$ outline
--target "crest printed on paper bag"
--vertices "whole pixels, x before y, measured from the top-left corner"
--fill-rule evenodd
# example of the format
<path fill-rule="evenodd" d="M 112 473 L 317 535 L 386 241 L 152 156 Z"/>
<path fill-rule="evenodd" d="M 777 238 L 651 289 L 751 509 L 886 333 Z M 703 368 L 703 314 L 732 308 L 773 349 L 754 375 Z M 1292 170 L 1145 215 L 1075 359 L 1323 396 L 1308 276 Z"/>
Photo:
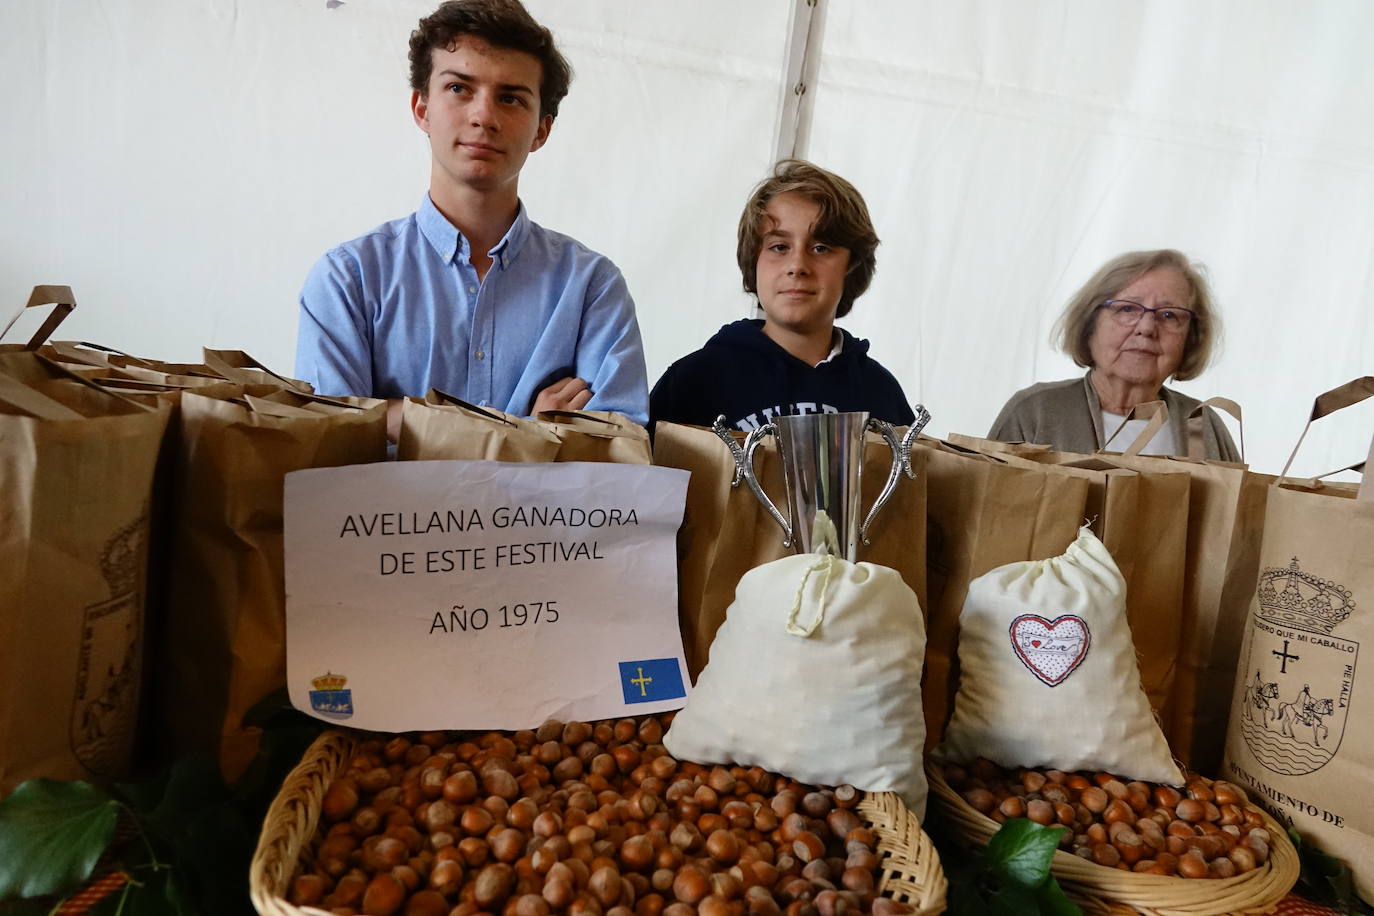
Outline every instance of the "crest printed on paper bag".
<path fill-rule="evenodd" d="M 75 689 L 68 730 L 72 753 L 81 764 L 94 774 L 108 774 L 128 758 L 132 745 L 140 684 L 142 613 L 142 566 L 148 517 L 146 513 L 113 534 L 104 545 L 99 563 L 111 597 L 84 608 Z"/>
<path fill-rule="evenodd" d="M 1349 588 L 1303 571 L 1296 556 L 1287 567 L 1265 568 L 1260 577 L 1246 670 L 1255 672 L 1244 687 L 1240 730 L 1248 748 L 1261 765 L 1280 775 L 1297 776 L 1316 772 L 1334 758 L 1342 740 L 1353 687 L 1359 644 L 1332 634 L 1357 608 Z"/>
<path fill-rule="evenodd" d="M 1028 614 L 1017 617 L 1008 628 L 1013 650 L 1024 666 L 1042 682 L 1051 687 L 1058 686 L 1076 670 L 1085 658 L 1091 645 L 1091 634 L 1086 621 L 1075 615 L 1063 615 L 1051 621 L 1041 616 Z"/>

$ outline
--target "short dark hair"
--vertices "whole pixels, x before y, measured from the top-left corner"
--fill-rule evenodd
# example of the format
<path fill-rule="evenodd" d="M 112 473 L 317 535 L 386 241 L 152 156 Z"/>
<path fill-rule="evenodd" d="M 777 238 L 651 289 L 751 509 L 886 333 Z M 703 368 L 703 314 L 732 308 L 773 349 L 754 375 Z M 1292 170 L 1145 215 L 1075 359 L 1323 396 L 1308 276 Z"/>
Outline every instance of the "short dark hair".
<path fill-rule="evenodd" d="M 744 208 L 738 228 L 737 259 L 746 292 L 757 295 L 757 264 L 769 218 L 765 208 L 773 198 L 785 193 L 798 193 L 818 206 L 819 212 L 814 232 L 816 238 L 831 245 L 849 249 L 849 265 L 836 314 L 837 318 L 845 316 L 851 309 L 855 300 L 869 287 L 876 268 L 876 248 L 880 242 L 873 227 L 865 201 L 854 186 L 841 177 L 804 160 L 784 159 L 776 164 L 773 174 L 758 185 Z"/>
<path fill-rule="evenodd" d="M 495 47 L 520 51 L 535 57 L 541 65 L 540 114 L 556 117 L 560 101 L 566 96 L 573 75 L 571 67 L 556 47 L 550 30 L 536 22 L 519 0 L 446 0 L 430 15 L 421 19 L 409 39 L 410 85 L 414 91 L 426 96 L 433 67 L 432 50 L 438 48 L 452 48 L 463 35 L 472 35 Z"/>

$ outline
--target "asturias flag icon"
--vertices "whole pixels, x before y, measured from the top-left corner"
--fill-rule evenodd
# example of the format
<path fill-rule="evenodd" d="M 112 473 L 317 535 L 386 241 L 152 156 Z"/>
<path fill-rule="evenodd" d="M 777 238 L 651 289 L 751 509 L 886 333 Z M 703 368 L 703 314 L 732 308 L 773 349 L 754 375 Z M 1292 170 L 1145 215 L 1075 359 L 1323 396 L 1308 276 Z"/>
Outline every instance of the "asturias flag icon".
<path fill-rule="evenodd" d="M 664 658 L 619 662 L 620 677 L 625 703 L 630 704 L 668 700 L 685 697 L 685 690 L 677 658 Z"/>

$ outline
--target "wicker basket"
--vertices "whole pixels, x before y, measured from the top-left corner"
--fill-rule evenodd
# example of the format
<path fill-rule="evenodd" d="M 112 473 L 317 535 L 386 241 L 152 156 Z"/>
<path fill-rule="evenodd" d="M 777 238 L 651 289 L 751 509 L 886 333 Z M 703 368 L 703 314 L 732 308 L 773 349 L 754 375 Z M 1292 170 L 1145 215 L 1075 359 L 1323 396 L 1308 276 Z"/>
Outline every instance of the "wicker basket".
<path fill-rule="evenodd" d="M 1088 913 L 1141 914 L 1148 916 L 1215 916 L 1271 913 L 1299 879 L 1299 859 L 1283 828 L 1261 811 L 1272 838 L 1269 858 L 1263 866 L 1229 879 L 1191 879 L 1134 873 L 1100 866 L 1063 850 L 1056 851 L 1051 868 L 1066 893 Z M 931 802 L 965 840 L 981 845 L 986 843 L 1001 825 L 975 810 L 946 782 L 939 766 L 927 760 Z"/>
<path fill-rule="evenodd" d="M 351 757 L 356 738 L 340 731 L 329 731 L 319 737 L 287 778 L 269 810 L 250 867 L 250 894 L 256 910 L 264 916 L 297 916 L 327 912 L 311 907 L 296 907 L 284 898 L 295 875 L 299 872 L 302 855 L 310 853 L 318 829 L 322 798 L 339 767 Z M 936 850 L 914 816 L 894 793 L 867 793 L 858 806 L 860 816 L 879 838 L 878 854 L 881 875 L 878 887 L 881 894 L 914 907 L 919 916 L 944 912 L 947 885 Z"/>

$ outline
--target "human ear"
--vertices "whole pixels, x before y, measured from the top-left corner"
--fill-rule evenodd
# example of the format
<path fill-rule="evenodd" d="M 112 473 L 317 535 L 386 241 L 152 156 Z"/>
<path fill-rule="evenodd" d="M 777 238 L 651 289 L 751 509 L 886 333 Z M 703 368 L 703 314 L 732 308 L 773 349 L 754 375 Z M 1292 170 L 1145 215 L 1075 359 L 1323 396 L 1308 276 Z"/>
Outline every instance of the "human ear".
<path fill-rule="evenodd" d="M 428 135 L 430 130 L 427 114 L 427 97 L 419 91 L 412 91 L 410 105 L 415 122 L 420 129 Z"/>
<path fill-rule="evenodd" d="M 530 148 L 530 152 L 536 151 L 542 147 L 547 140 L 553 124 L 554 119 L 552 115 L 543 115 L 540 119 L 540 123 L 533 141 Z"/>

